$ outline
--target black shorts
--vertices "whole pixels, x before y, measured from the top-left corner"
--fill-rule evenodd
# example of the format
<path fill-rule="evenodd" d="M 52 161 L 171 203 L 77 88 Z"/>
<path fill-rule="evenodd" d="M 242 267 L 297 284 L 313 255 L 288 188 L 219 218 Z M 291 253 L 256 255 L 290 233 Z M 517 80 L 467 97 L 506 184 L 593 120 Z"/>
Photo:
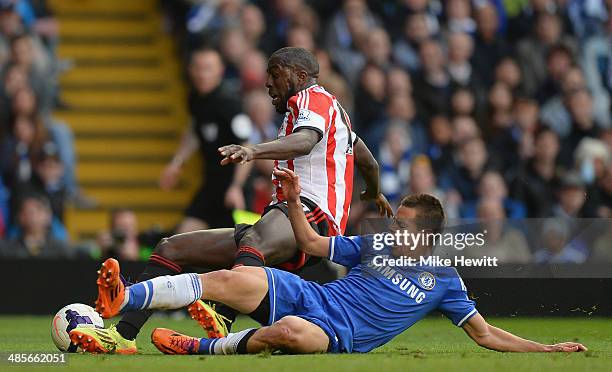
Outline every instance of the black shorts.
<path fill-rule="evenodd" d="M 304 197 L 300 197 L 305 214 L 311 226 L 319 235 L 327 237 L 330 232 L 329 222 L 326 214 L 312 201 Z M 310 266 L 319 262 L 320 258 L 309 256 L 303 252 L 298 250 L 295 256 L 289 261 L 280 264 L 276 267 L 289 271 L 297 271 L 306 266 Z M 240 246 L 240 242 L 246 233 L 254 225 L 246 224 L 235 224 L 234 238 L 237 246 Z M 288 207 L 285 201 L 270 205 L 265 208 L 262 216 L 274 209 L 280 209 L 288 218 Z"/>
<path fill-rule="evenodd" d="M 203 186 L 196 192 L 184 213 L 186 217 L 196 218 L 205 222 L 212 228 L 219 228 L 233 226 L 234 222 L 231 209 L 226 208 L 224 201 L 226 188 L 216 187 L 215 188 Z"/>

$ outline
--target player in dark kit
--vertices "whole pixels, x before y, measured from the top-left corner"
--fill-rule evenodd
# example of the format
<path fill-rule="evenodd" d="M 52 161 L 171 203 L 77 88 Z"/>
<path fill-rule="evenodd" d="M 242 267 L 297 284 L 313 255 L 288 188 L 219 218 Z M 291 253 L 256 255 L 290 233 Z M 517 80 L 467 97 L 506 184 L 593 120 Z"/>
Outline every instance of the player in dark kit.
<path fill-rule="evenodd" d="M 244 164 L 256 159 L 273 159 L 278 166 L 290 169 L 300 176 L 302 189 L 300 196 L 303 211 L 314 231 L 323 236 L 342 235 L 346 226 L 352 194 L 354 164 L 358 168 L 366 184 L 366 190 L 361 193 L 361 199 L 375 202 L 381 215 L 392 216 L 392 209 L 380 190 L 378 164 L 365 144 L 354 133 L 348 116 L 338 101 L 315 81 L 320 69 L 313 53 L 301 48 L 283 48 L 273 53 L 268 62 L 266 87 L 277 112 L 286 114 L 277 140 L 251 146 L 229 145 L 218 148 L 222 158 L 220 164 Z M 288 216 L 288 209 L 279 180 L 272 176 L 276 186 L 272 203 L 267 207 L 259 221 L 253 225 L 238 225 L 233 228 L 222 228 L 189 232 L 162 239 L 148 261 L 144 271 L 138 278 L 139 283 L 158 276 L 180 274 L 185 266 L 221 269 L 242 266 L 274 266 L 289 270 L 300 270 L 307 262 L 309 257 L 298 249 Z M 116 327 L 94 332 L 89 336 L 97 343 L 96 352 L 133 353 L 137 351 L 135 337 L 152 312 L 132 310 L 126 313 Z M 190 307 L 190 313 L 204 328 L 210 337 L 226 336 L 235 312 L 227 307 L 213 311 L 206 303 L 199 301 Z M 109 312 L 98 303 L 97 307 L 103 316 Z"/>
<path fill-rule="evenodd" d="M 245 143 L 251 133 L 250 119 L 243 113 L 240 99 L 222 83 L 224 67 L 221 57 L 215 49 L 200 49 L 192 53 L 188 67 L 192 88 L 187 99 L 191 118 L 191 127 L 186 131 L 176 152 L 171 161 L 164 170 L 160 178 L 160 186 L 165 190 L 172 188 L 177 182 L 182 166 L 192 153 L 199 149 L 203 157 L 203 172 L 204 184 L 195 194 L 185 213 L 185 217 L 177 229 L 177 233 L 229 226 L 233 225 L 232 209 L 244 209 L 244 200 L 242 188 L 251 168 L 250 164 L 241 166 L 231 164 L 224 166 L 218 162 L 218 148 L 228 143 Z"/>

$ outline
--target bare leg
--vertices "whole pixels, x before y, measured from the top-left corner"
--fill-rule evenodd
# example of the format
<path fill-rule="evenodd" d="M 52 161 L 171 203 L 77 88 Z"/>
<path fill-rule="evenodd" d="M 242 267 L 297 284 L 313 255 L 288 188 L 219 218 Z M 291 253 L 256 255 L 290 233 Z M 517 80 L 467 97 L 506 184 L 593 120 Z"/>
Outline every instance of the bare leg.
<path fill-rule="evenodd" d="M 161 240 L 155 249 L 155 253 L 181 266 L 185 265 L 217 269 L 230 268 L 233 264 L 237 248 L 234 238 L 234 228 L 219 228 L 221 229 L 201 230 L 178 234 Z"/>
<path fill-rule="evenodd" d="M 185 217 L 178 226 L 176 230 L 177 234 L 182 233 L 200 230 L 205 230 L 209 228 L 209 225 L 204 221 L 197 218 L 191 217 Z"/>
<path fill-rule="evenodd" d="M 265 258 L 267 266 L 273 266 L 287 261 L 293 258 L 297 251 L 297 245 L 290 222 L 286 215 L 281 211 L 277 209 L 272 209 L 253 225 L 242 238 L 240 242 L 241 246 L 249 246 L 254 248 L 261 252 Z"/>
<path fill-rule="evenodd" d="M 203 291 L 202 298 L 208 300 L 218 301 L 231 307 L 244 314 L 248 314 L 254 311 L 259 305 L 268 291 L 268 285 L 267 276 L 264 268 L 243 266 L 235 268 L 231 270 L 221 270 L 199 275 Z"/>
<path fill-rule="evenodd" d="M 247 346 L 248 353 L 257 353 L 265 350 L 274 351 L 279 350 L 295 354 L 322 353 L 327 351 L 329 344 L 329 338 L 325 332 L 318 326 L 301 318 L 293 316 L 286 316 L 281 319 L 270 326 L 258 329 L 248 341 Z"/>

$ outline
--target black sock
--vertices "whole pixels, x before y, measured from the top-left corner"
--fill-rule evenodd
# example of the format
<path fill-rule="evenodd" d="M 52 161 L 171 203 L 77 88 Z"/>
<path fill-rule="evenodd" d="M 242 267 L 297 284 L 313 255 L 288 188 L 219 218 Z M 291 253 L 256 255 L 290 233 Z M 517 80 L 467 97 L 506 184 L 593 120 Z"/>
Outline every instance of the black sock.
<path fill-rule="evenodd" d="M 144 324 L 152 314 L 153 310 L 145 310 L 141 311 L 134 311 L 125 313 L 117 325 L 117 330 L 124 339 L 134 340 Z M 167 275 L 174 275 L 181 272 L 181 268 L 180 266 L 161 256 L 153 254 L 149 259 L 145 267 L 145 269 L 138 278 L 138 282 L 145 281 L 157 277 Z"/>
<path fill-rule="evenodd" d="M 248 341 L 254 334 L 257 330 L 258 329 L 252 329 L 240 340 L 237 346 L 236 353 L 237 354 L 247 354 L 247 345 Z"/>
<path fill-rule="evenodd" d="M 240 246 L 236 255 L 234 267 L 243 266 L 251 266 L 260 267 L 265 265 L 265 260 L 263 254 L 256 249 L 250 246 Z M 231 323 L 227 325 L 229 331 L 233 322 L 234 322 L 237 316 L 238 312 L 234 309 L 222 303 L 216 303 L 215 311 L 219 314 L 230 320 Z"/>
<path fill-rule="evenodd" d="M 235 262 L 233 267 L 240 266 L 254 266 L 258 267 L 265 266 L 265 260 L 263 254 L 256 249 L 252 247 L 248 246 L 240 246 L 236 254 Z"/>

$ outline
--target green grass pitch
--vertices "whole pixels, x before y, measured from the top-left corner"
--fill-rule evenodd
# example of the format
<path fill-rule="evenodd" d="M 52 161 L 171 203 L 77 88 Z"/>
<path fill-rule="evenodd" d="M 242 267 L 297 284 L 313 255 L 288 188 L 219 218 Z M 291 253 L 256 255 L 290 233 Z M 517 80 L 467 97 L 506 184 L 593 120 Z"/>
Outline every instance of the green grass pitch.
<path fill-rule="evenodd" d="M 339 355 L 273 355 L 265 354 L 245 356 L 166 356 L 159 353 L 149 341 L 149 335 L 154 327 L 165 327 L 196 335 L 201 333 L 197 325 L 190 320 L 173 320 L 159 317 L 151 319 L 138 337 L 140 355 L 132 356 L 108 355 L 86 355 L 70 354 L 67 365 L 50 367 L 57 371 L 87 371 L 94 370 L 117 371 L 162 371 L 181 372 L 190 370 L 205 371 L 309 371 L 378 371 L 473 371 L 608 371 L 612 370 L 612 319 L 594 318 L 501 318 L 489 319 L 493 323 L 519 335 L 547 343 L 576 340 L 585 344 L 591 349 L 586 353 L 568 354 L 524 354 L 498 353 L 480 348 L 472 343 L 462 331 L 443 318 L 435 316 L 422 321 L 386 345 L 367 354 Z M 51 352 L 57 351 L 50 338 L 50 317 L 0 316 L 0 353 L 13 352 Z M 23 366 L 12 368 L 2 361 L 0 370 L 11 369 L 43 370 L 42 367 Z M 241 319 L 236 328 L 241 328 L 253 325 L 249 320 Z"/>

